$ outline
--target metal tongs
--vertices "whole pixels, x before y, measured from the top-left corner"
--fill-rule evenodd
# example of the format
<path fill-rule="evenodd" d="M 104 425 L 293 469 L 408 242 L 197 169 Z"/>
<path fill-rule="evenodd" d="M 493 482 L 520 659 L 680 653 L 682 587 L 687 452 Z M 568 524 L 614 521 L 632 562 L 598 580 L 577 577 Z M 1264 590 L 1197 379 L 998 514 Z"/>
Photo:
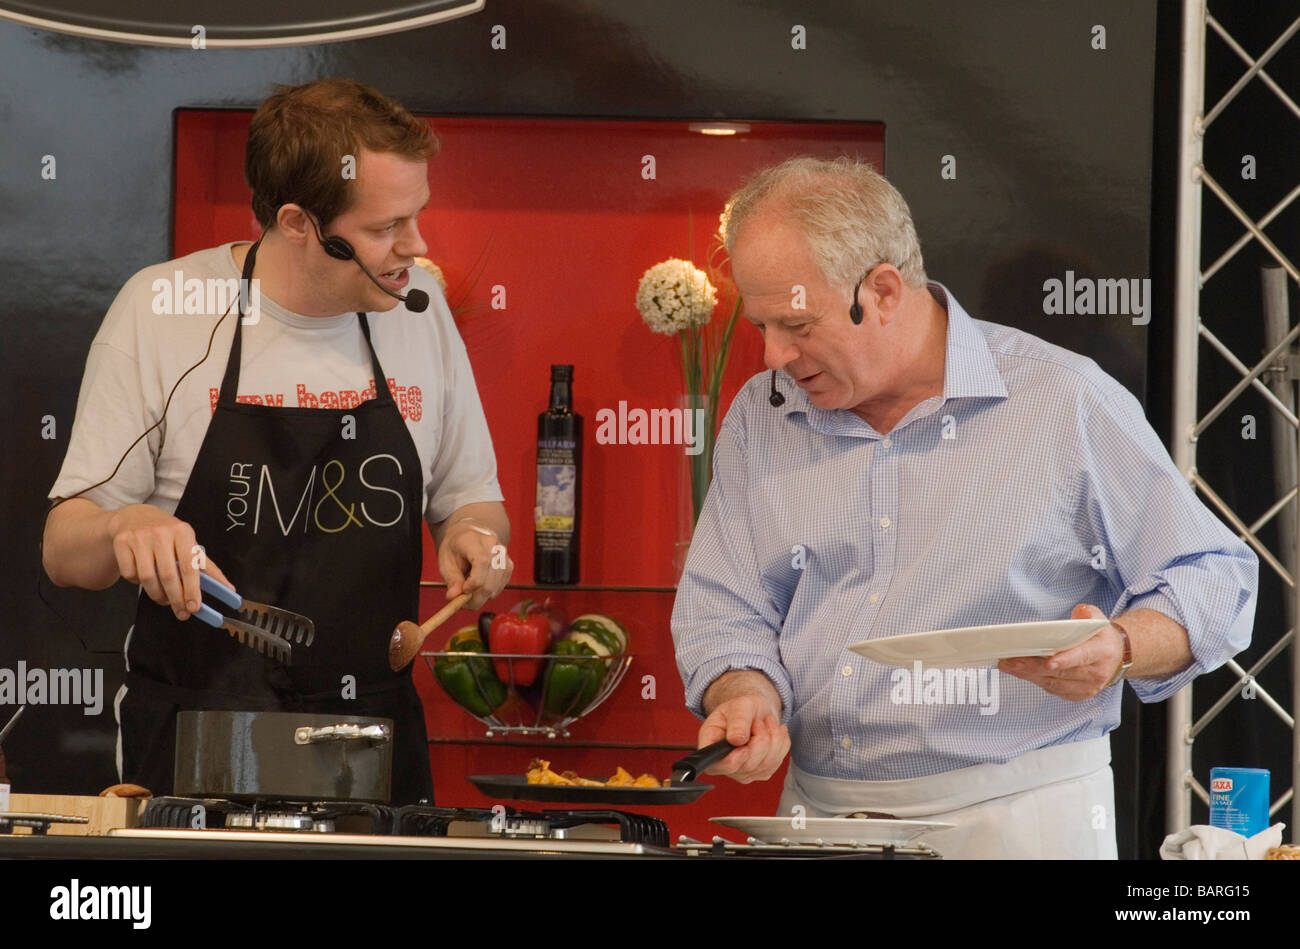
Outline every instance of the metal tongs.
<path fill-rule="evenodd" d="M 266 604 L 244 599 L 229 587 L 205 573 L 200 573 L 200 584 L 203 594 L 210 594 L 226 606 L 235 611 L 238 618 L 227 616 L 204 603 L 192 616 L 215 628 L 224 629 L 241 642 L 263 654 L 287 664 L 291 661 L 293 642 L 309 647 L 314 639 L 314 622 L 306 616 Z"/>

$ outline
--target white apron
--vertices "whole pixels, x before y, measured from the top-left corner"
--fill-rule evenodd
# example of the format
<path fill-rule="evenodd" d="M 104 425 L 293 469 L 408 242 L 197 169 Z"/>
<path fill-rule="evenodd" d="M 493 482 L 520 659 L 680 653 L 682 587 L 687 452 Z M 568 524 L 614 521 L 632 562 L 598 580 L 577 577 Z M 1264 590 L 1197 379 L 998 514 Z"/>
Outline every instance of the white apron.
<path fill-rule="evenodd" d="M 797 803 L 803 805 L 806 817 L 839 817 L 861 810 L 887 812 L 901 819 L 924 819 L 954 823 L 955 828 L 927 833 L 921 839 L 948 859 L 1117 859 L 1113 786 L 1108 737 L 1050 747 L 1020 755 L 1004 764 L 983 764 L 915 779 L 887 781 L 864 781 L 819 777 L 803 771 L 791 761 L 777 814 L 788 817 Z"/>

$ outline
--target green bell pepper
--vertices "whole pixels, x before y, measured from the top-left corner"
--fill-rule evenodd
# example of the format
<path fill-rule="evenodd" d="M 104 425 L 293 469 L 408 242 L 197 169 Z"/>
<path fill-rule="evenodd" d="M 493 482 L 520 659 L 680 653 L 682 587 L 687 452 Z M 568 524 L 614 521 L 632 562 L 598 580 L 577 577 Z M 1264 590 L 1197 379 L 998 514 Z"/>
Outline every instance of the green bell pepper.
<path fill-rule="evenodd" d="M 465 655 L 440 656 L 435 659 L 434 672 L 436 679 L 451 698 L 473 715 L 487 717 L 506 700 L 508 688 L 497 676 L 489 659 L 472 658 L 473 654 L 487 652 L 476 627 L 464 627 L 451 636 L 443 651 Z"/>
<path fill-rule="evenodd" d="M 587 656 L 596 657 L 597 653 L 586 644 L 565 638 L 555 643 L 549 652 L 557 658 L 549 659 L 543 682 L 544 704 L 547 711 L 556 716 L 580 714 L 597 695 L 605 673 L 605 663 L 600 661 L 565 659 L 571 656 Z"/>

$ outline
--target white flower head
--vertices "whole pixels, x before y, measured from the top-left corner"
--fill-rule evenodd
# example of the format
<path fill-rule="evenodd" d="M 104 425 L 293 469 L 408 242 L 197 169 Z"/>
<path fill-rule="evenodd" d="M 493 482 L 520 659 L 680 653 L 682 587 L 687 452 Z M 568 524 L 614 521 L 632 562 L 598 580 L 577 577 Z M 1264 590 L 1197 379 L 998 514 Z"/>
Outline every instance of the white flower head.
<path fill-rule="evenodd" d="M 415 265 L 420 267 L 432 275 L 438 283 L 445 295 L 447 292 L 448 287 L 446 279 L 442 270 L 438 265 L 428 258 L 424 257 L 414 257 Z"/>
<path fill-rule="evenodd" d="M 651 267 L 643 275 L 637 289 L 636 304 L 643 320 L 652 331 L 670 336 L 692 326 L 699 326 L 708 322 L 717 303 L 717 292 L 705 273 L 686 260 L 671 258 Z"/>

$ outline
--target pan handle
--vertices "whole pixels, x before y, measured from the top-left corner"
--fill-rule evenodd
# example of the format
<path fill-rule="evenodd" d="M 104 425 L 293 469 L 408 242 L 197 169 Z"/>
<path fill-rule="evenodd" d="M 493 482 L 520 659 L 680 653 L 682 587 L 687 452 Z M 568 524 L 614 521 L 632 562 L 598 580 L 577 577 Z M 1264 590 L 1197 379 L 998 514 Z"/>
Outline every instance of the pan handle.
<path fill-rule="evenodd" d="M 736 747 L 725 738 L 699 749 L 674 763 L 672 777 L 673 784 L 692 781 L 703 771 L 726 756 Z"/>
<path fill-rule="evenodd" d="M 294 731 L 294 744 L 310 744 L 325 741 L 350 740 L 364 740 L 376 743 L 390 742 L 393 736 L 387 726 L 378 724 L 365 726 L 347 723 L 314 728 L 306 725 L 296 727 Z"/>

